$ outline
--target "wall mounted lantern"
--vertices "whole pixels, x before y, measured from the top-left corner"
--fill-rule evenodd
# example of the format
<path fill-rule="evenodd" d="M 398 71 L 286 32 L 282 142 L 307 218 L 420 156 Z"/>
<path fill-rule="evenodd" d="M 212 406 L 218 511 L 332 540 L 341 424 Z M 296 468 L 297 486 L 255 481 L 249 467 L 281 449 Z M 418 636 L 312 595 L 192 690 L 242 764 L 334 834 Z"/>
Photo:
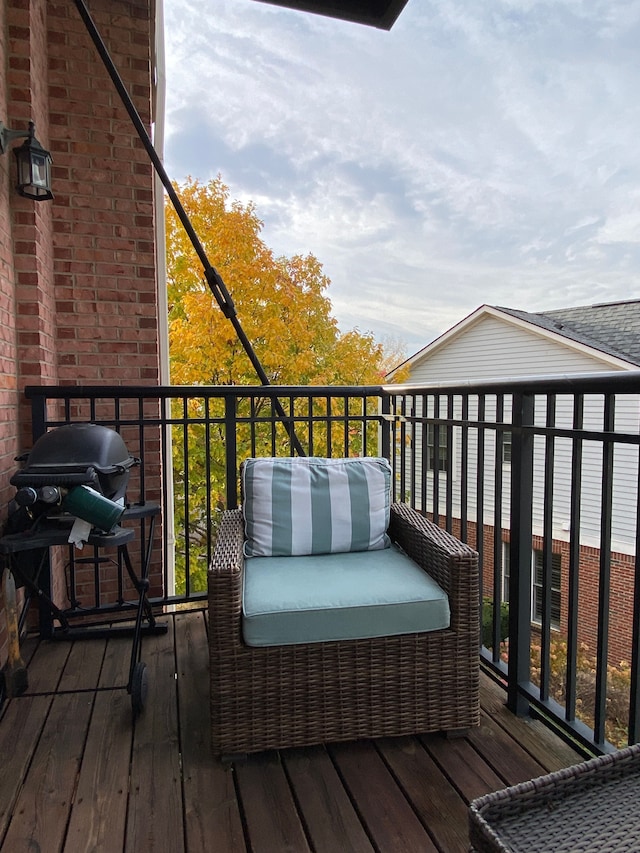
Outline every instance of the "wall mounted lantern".
<path fill-rule="evenodd" d="M 18 180 L 16 187 L 19 194 L 28 198 L 40 201 L 54 198 L 51 188 L 51 166 L 52 160 L 50 152 L 43 148 L 35 136 L 35 124 L 30 120 L 28 131 L 15 131 L 8 128 L 0 121 L 0 154 L 5 153 L 9 144 L 15 139 L 24 138 L 23 144 L 13 150 L 16 156 Z"/>

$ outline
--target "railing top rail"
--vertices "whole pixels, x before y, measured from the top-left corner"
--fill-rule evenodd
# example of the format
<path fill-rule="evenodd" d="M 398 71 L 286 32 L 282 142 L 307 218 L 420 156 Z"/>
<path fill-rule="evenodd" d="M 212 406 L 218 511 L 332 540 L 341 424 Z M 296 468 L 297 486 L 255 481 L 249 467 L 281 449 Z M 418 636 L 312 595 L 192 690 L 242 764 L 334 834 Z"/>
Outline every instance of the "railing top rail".
<path fill-rule="evenodd" d="M 466 380 L 454 382 L 444 382 L 421 384 L 386 385 L 380 390 L 386 395 L 418 394 L 427 392 L 468 394 L 473 392 L 488 393 L 509 393 L 518 392 L 541 393 L 598 393 L 619 392 L 640 393 L 640 370 L 603 372 L 584 374 L 557 374 L 512 378 L 498 378 L 482 380 Z"/>
<path fill-rule="evenodd" d="M 355 396 L 380 396 L 385 393 L 382 386 L 280 386 L 273 385 L 265 386 L 234 385 L 214 386 L 201 385 L 193 386 L 174 385 L 170 386 L 96 385 L 30 385 L 25 387 L 25 396 L 30 399 L 43 396 L 58 399 L 86 397 L 108 397 L 112 398 L 137 396 L 142 398 L 206 396 L 226 397 L 251 396 L 269 397 L 273 398 L 296 396 L 300 397 Z"/>
<path fill-rule="evenodd" d="M 408 394 L 435 393 L 467 394 L 472 393 L 602 393 L 617 392 L 640 393 L 640 369 L 636 370 L 604 372 L 583 374 L 565 374 L 539 375 L 514 378 L 491 378 L 484 380 L 472 380 L 437 382 L 417 384 L 353 386 L 237 385 L 212 386 L 202 385 L 192 386 L 172 385 L 168 386 L 86 385 L 30 385 L 25 388 L 25 396 L 29 399 L 45 396 L 51 399 L 60 399 L 84 397 L 101 397 L 122 398 L 134 395 L 143 398 L 203 396 L 227 397 L 256 396 L 271 398 L 283 397 L 372 396 L 388 397 Z"/>

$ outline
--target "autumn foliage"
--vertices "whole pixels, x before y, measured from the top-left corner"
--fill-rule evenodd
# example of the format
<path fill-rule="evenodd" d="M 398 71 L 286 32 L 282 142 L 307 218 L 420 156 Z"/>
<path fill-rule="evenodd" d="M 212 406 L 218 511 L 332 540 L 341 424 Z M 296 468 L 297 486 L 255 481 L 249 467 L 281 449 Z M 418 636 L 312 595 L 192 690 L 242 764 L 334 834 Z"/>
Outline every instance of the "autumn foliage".
<path fill-rule="evenodd" d="M 244 204 L 230 199 L 228 188 L 219 177 L 206 184 L 191 180 L 175 188 L 212 265 L 216 268 L 230 292 L 244 330 L 272 384 L 317 385 L 342 384 L 356 385 L 381 383 L 387 368 L 383 346 L 375 341 L 371 334 L 349 331 L 342 333 L 331 315 L 331 304 L 326 292 L 330 283 L 315 256 L 276 257 L 261 238 L 262 224 L 252 203 Z M 171 205 L 166 208 L 170 357 L 171 383 L 187 385 L 260 384 L 229 320 L 223 315 L 204 280 L 202 265 Z"/>
<path fill-rule="evenodd" d="M 327 290 L 330 283 L 315 256 L 276 257 L 261 238 L 262 224 L 252 203 L 244 204 L 230 199 L 228 188 L 219 177 L 204 185 L 190 179 L 176 190 L 210 263 L 219 273 L 233 299 L 240 323 L 272 385 L 380 385 L 389 369 L 402 360 L 398 345 L 388 351 L 369 334 L 353 330 L 342 333 L 332 315 Z M 166 203 L 166 242 L 171 383 L 190 386 L 261 385 L 260 381 L 231 323 L 217 304 L 205 280 L 203 266 L 172 206 Z M 206 427 L 203 422 L 200 400 L 190 400 L 189 422 L 180 435 L 175 427 L 173 472 L 176 531 L 176 574 L 179 592 L 184 589 L 187 565 L 192 590 L 205 589 L 207 544 L 214 537 L 219 515 L 225 504 L 226 449 L 222 425 L 210 414 Z M 236 437 L 238 461 L 252 453 L 273 455 L 271 431 L 261 445 L 259 431 L 250 435 L 248 426 L 239 426 Z M 328 429 L 344 430 L 344 426 L 315 425 L 313 446 L 305 445 L 304 452 L 317 454 L 315 446 L 328 446 Z M 356 431 L 348 453 L 358 454 L 367 451 L 361 429 Z M 346 404 L 339 400 L 314 402 L 324 414 Z M 281 428 L 279 453 L 290 453 L 290 437 Z M 369 447 L 377 447 L 376 423 L 370 423 Z M 183 413 L 175 410 L 176 423 Z"/>

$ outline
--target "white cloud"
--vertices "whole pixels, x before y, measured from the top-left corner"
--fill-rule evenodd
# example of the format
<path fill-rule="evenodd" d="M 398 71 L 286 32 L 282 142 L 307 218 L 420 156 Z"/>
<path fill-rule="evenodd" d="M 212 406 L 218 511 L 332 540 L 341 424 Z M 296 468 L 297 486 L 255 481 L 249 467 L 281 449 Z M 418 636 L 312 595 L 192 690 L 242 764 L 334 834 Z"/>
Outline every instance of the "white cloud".
<path fill-rule="evenodd" d="M 188 174 L 205 180 L 220 172 L 234 197 L 253 200 L 265 224 L 264 239 L 279 254 L 314 253 L 333 282 L 329 294 L 342 329 L 355 327 L 422 346 L 484 302 L 535 310 L 631 297 L 640 293 L 640 163 L 636 154 L 640 128 L 638 40 L 640 33 L 640 1 L 612 3 L 600 0 L 499 0 L 481 5 L 471 0 L 410 0 L 390 33 L 244 0 L 165 0 L 167 55 L 167 168 L 178 181 Z"/>
<path fill-rule="evenodd" d="M 604 225 L 599 231 L 597 237 L 597 241 L 601 243 L 633 243 L 640 247 L 640 204 L 637 209 L 609 217 Z"/>

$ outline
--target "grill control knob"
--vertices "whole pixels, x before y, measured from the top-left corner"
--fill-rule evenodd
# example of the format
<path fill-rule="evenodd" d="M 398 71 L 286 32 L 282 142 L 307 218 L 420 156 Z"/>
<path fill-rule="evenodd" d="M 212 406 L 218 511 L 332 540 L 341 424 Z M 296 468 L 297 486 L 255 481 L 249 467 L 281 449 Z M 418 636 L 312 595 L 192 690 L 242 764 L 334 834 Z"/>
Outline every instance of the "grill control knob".
<path fill-rule="evenodd" d="M 37 491 L 31 487 L 23 487 L 16 492 L 15 499 L 20 506 L 31 506 L 37 501 L 38 497 Z"/>
<path fill-rule="evenodd" d="M 22 506 L 31 506 L 38 501 L 49 504 L 56 504 L 60 502 L 61 498 L 61 493 L 59 488 L 55 486 L 47 485 L 36 489 L 32 487 L 24 487 L 18 490 L 15 496 L 16 502 Z"/>
<path fill-rule="evenodd" d="M 38 491 L 38 497 L 43 503 L 54 504 L 59 502 L 61 498 L 60 488 L 54 486 L 49 485 L 41 487 Z"/>

